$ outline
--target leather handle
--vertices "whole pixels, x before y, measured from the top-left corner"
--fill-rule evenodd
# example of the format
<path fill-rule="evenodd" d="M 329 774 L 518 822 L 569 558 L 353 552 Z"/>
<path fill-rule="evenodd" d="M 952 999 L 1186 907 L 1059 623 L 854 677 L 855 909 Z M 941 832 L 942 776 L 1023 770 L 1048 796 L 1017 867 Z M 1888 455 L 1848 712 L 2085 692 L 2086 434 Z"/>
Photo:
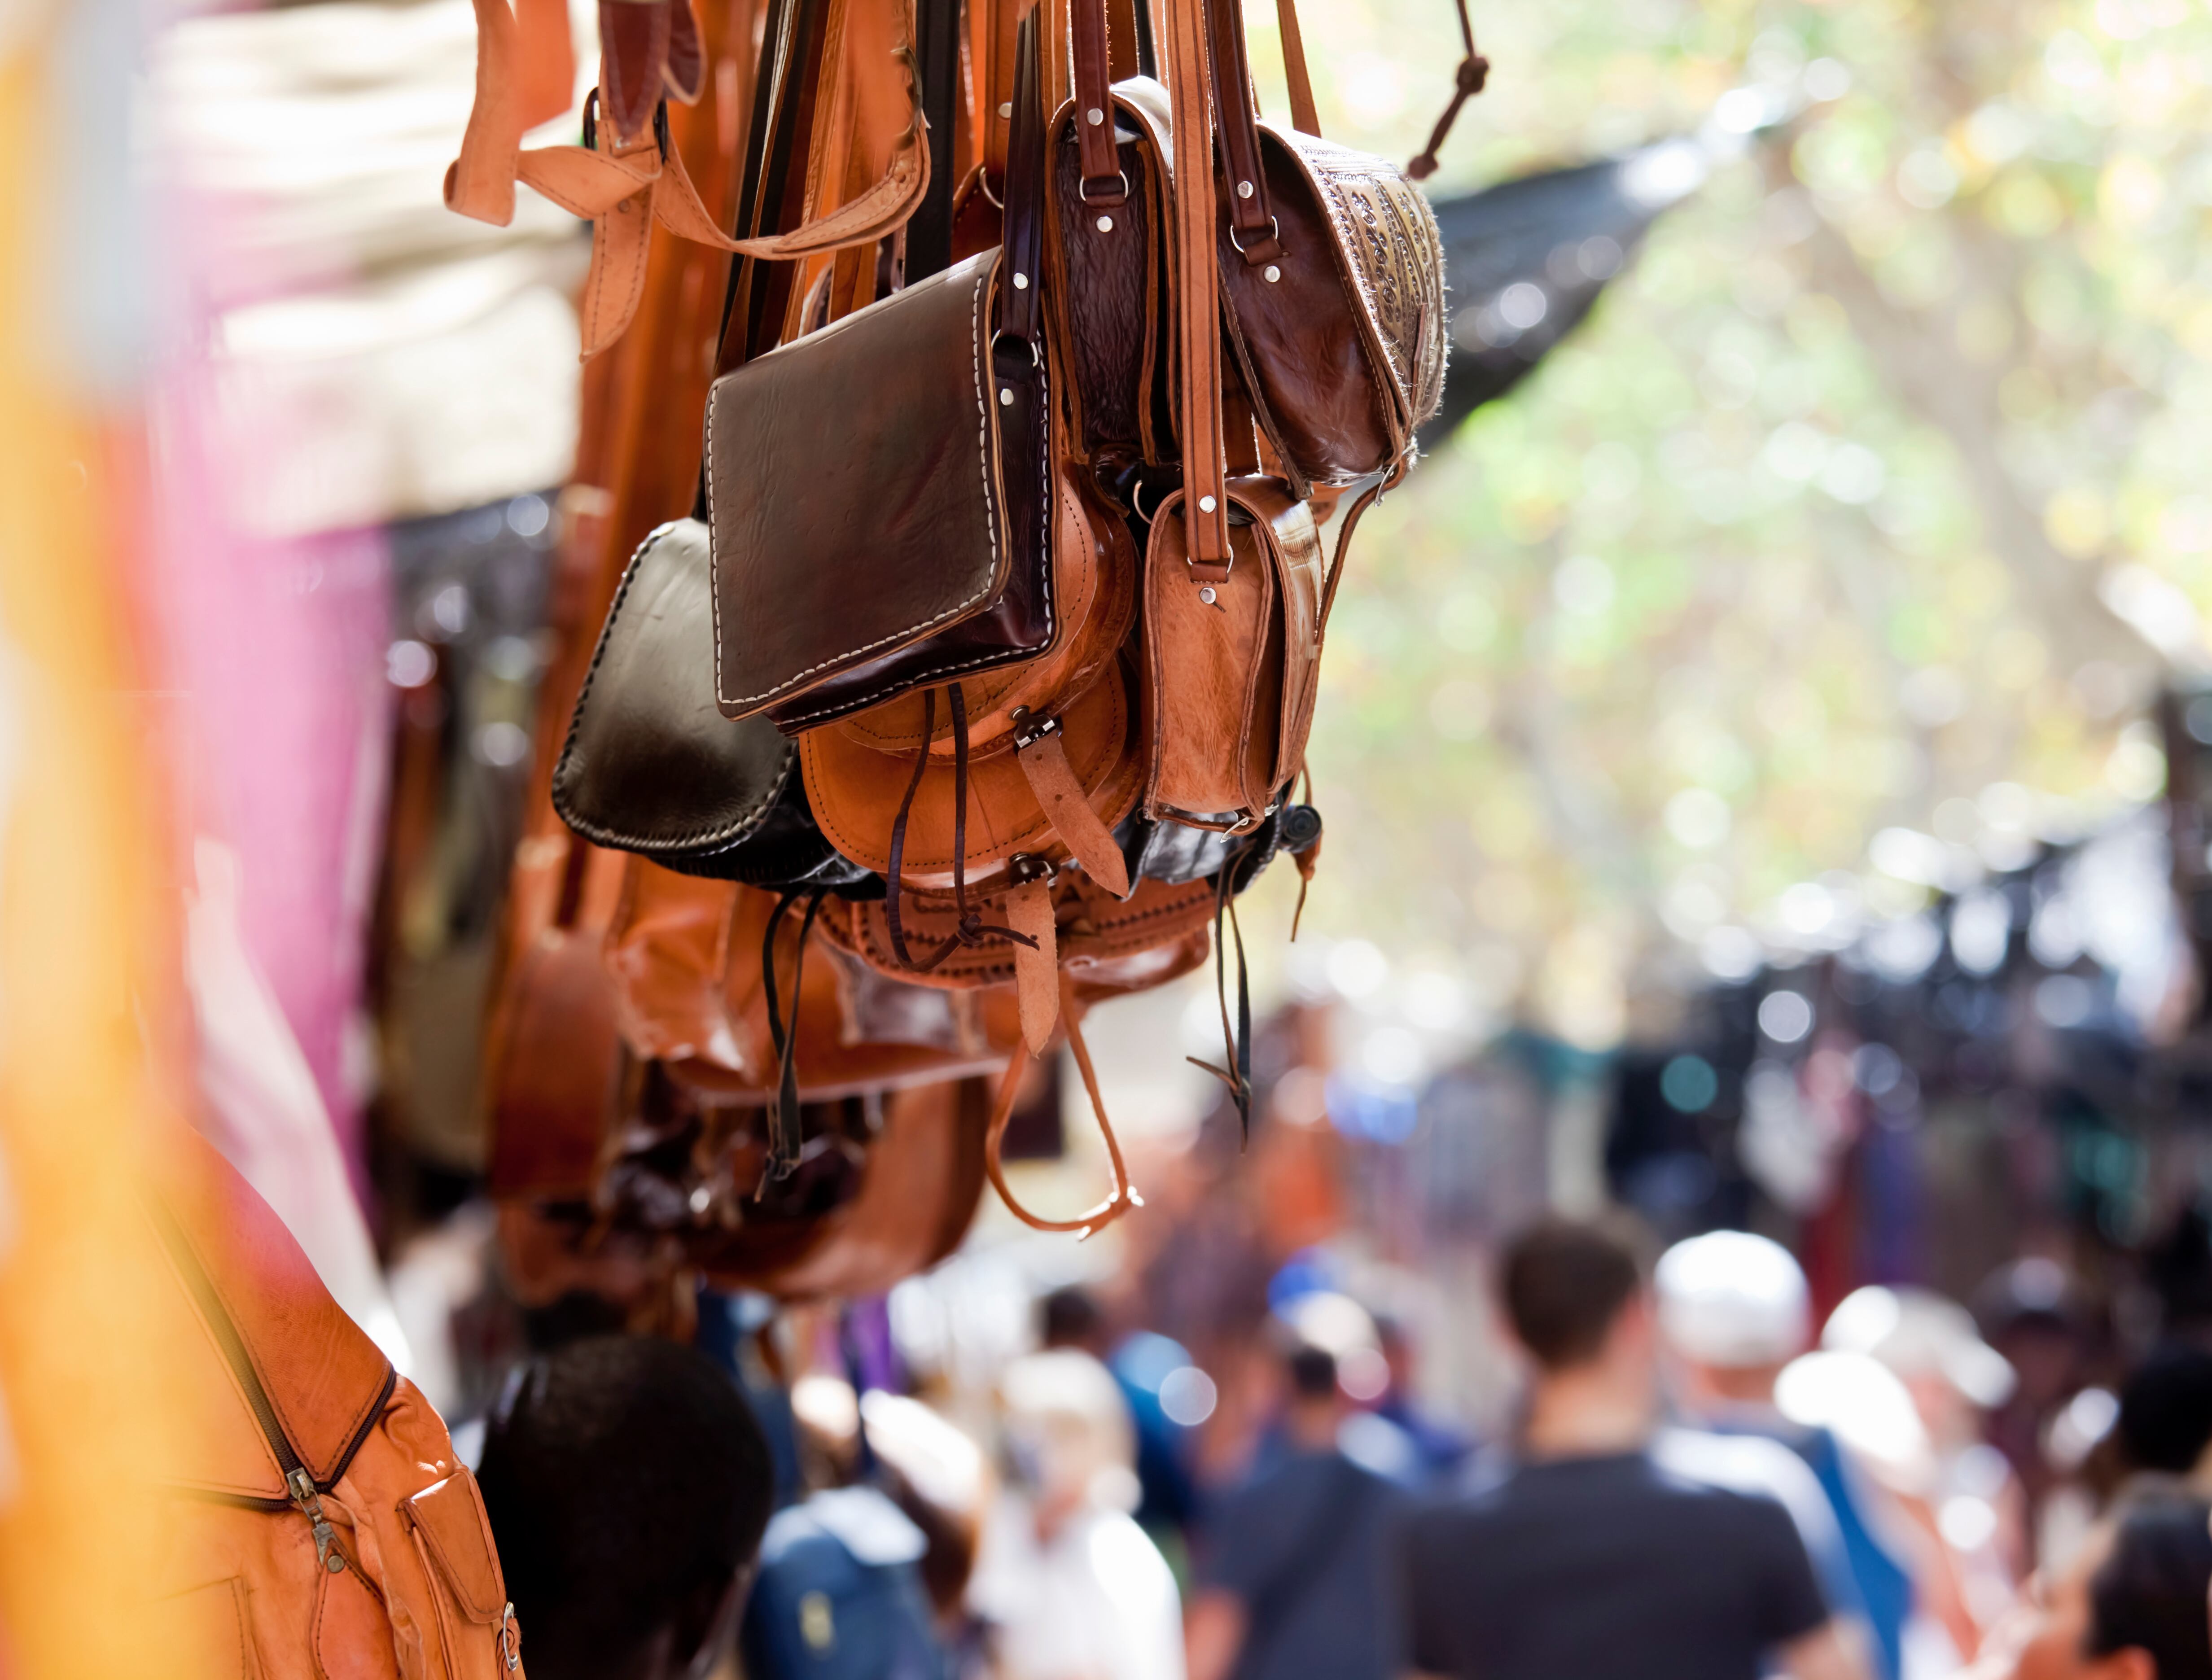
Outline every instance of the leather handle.
<path fill-rule="evenodd" d="M 1293 125 L 1299 131 L 1318 137 L 1322 135 L 1295 0 L 1276 0 L 1278 23 Z"/>
<path fill-rule="evenodd" d="M 1041 271 L 1043 256 L 1045 144 L 1037 13 L 1034 9 L 1022 18 L 1018 29 L 1012 101 L 1012 132 L 1006 163 L 1003 246 L 997 306 L 997 335 L 1026 341 L 1033 355 L 1042 355 Z"/>
<path fill-rule="evenodd" d="M 1231 564 L 1221 397 L 1222 378 L 1214 172 L 1204 161 L 1213 154 L 1204 0 L 1166 0 L 1168 63 L 1177 154 L 1183 162 L 1176 175 L 1177 352 L 1180 367 L 1179 415 L 1184 476 L 1182 511 L 1186 522 L 1188 567 L 1194 585 L 1216 584 L 1225 579 Z"/>
<path fill-rule="evenodd" d="M 1019 46 L 1018 27 L 1028 9 L 1024 0 L 985 0 L 991 21 L 990 58 L 987 65 L 988 104 L 985 112 L 983 162 L 988 173 L 1003 180 L 1012 151 L 1012 112 L 1006 108 L 1018 99 Z"/>

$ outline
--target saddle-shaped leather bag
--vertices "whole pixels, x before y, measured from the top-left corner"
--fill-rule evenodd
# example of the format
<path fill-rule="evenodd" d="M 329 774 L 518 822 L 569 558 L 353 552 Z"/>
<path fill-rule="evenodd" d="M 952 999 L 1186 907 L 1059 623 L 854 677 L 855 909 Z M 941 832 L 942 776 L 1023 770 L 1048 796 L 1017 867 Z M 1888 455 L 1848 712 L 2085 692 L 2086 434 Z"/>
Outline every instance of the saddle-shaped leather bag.
<path fill-rule="evenodd" d="M 1395 164 L 1321 139 L 1293 0 L 1277 0 L 1293 118 L 1288 126 L 1256 118 L 1240 0 L 1208 0 L 1220 172 L 1217 237 L 1223 307 L 1255 415 L 1295 493 L 1304 498 L 1316 486 L 1346 486 L 1409 465 L 1417 430 L 1441 405 L 1447 349 L 1442 238 L 1424 196 Z"/>
<path fill-rule="evenodd" d="M 711 573 L 707 529 L 700 521 L 684 519 L 654 530 L 631 559 L 610 608 L 550 783 L 553 806 L 569 828 L 592 843 L 633 852 L 683 873 L 769 886 L 858 883 L 866 872 L 841 858 L 808 811 L 793 744 L 764 719 L 727 720 L 720 713 L 711 689 Z"/>
<path fill-rule="evenodd" d="M 1440 405 L 1447 349 L 1441 238 L 1424 197 L 1395 164 L 1322 139 L 1293 0 L 1277 0 L 1292 119 L 1287 125 L 1259 120 L 1250 83 L 1240 0 L 1211 0 L 1207 17 L 1217 143 L 1220 299 L 1237 362 L 1259 425 L 1296 496 L 1397 473 L 1409 462 L 1415 431 Z M 1085 450 L 1113 476 L 1121 460 L 1172 458 L 1158 443 L 1172 409 L 1165 349 L 1178 287 L 1172 205 L 1178 117 L 1164 88 L 1141 78 L 1109 86 L 1105 0 L 1076 0 L 1071 10 L 1074 100 L 1054 132 L 1055 253 L 1071 283 L 1065 303 Z"/>
<path fill-rule="evenodd" d="M 793 734 L 929 684 L 961 679 L 1044 652 L 1058 634 L 1051 567 L 1052 513 L 1048 370 L 1039 300 L 1042 228 L 1041 158 L 1021 148 L 1009 178 L 1006 242 L 753 360 L 716 379 L 708 397 L 704 446 L 714 568 L 715 692 L 723 715 L 738 719 L 764 713 Z M 1026 70 L 1036 104 L 1034 22 Z"/>

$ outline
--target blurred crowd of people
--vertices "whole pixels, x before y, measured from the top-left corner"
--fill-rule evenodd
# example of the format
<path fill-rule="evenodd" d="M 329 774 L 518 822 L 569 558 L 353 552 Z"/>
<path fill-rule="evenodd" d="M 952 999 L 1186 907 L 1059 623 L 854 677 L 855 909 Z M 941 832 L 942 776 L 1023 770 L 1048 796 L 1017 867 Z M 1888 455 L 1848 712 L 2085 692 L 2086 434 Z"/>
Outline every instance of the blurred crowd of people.
<path fill-rule="evenodd" d="M 1036 1299 L 1033 1349 L 1004 1366 L 986 1415 L 903 1373 L 885 1326 L 854 1307 L 756 1316 L 743 1299 L 703 1295 L 697 1354 L 665 1347 L 650 1371 L 580 1313 L 537 1317 L 534 1353 L 510 1376 L 473 1446 L 513 1592 L 540 1674 L 683 1674 L 742 1617 L 743 1673 L 757 1680 L 1357 1680 L 1793 1675 L 1798 1680 L 2212 1679 L 2212 1346 L 2178 1336 L 2102 1387 L 2050 1263 L 2019 1262 L 1993 1282 L 1980 1313 L 1923 1288 L 1861 1288 L 1817 1321 L 1805 1276 L 1787 1248 L 1759 1234 L 1720 1230 L 1680 1241 L 1651 1261 L 1635 1227 L 1544 1216 L 1504 1245 L 1492 1268 L 1497 1309 L 1522 1369 L 1510 1423 L 1480 1441 L 1426 1413 L 1414 1397 L 1411 1337 L 1340 1291 L 1283 1294 L 1238 1380 L 1259 1393 L 1238 1402 L 1104 1289 L 1063 1286 Z M 684 1374 L 713 1362 L 738 1380 L 748 1419 Z"/>

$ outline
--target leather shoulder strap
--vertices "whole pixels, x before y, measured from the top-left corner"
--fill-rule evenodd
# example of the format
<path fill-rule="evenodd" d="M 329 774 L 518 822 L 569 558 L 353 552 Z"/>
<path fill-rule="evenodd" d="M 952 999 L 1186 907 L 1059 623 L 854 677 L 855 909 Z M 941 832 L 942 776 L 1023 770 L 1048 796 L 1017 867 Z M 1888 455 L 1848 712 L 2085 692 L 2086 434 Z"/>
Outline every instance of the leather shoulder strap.
<path fill-rule="evenodd" d="M 1194 584 L 1218 582 L 1226 576 L 1230 561 L 1221 397 L 1221 342 L 1215 233 L 1216 216 L 1205 0 L 1166 0 L 1168 63 L 1178 160 L 1176 191 L 1177 354 L 1180 369 L 1179 415 L 1185 479 L 1182 510 L 1187 523 L 1188 568 Z"/>
<path fill-rule="evenodd" d="M 1295 0 L 1277 0 L 1278 22 L 1293 124 L 1297 130 L 1319 137 L 1322 132 L 1316 106 Z"/>

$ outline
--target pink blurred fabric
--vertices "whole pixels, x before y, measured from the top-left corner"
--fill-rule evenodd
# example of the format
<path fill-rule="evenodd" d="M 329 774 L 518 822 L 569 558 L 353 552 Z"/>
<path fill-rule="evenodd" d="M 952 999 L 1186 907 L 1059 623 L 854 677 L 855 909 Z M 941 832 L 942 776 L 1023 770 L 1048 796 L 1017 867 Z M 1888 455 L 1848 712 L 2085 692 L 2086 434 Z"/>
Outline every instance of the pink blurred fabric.
<path fill-rule="evenodd" d="M 362 1057 L 348 1047 L 357 1034 L 367 936 L 380 852 L 392 715 L 383 656 L 389 639 L 390 554 L 386 533 L 378 528 L 281 537 L 249 533 L 234 511 L 247 505 L 256 463 L 273 454 L 269 409 L 216 396 L 208 352 L 211 270 L 221 263 L 221 206 L 176 206 L 171 226 L 194 230 L 178 247 L 182 282 L 167 300 L 174 309 L 155 370 L 149 619 L 176 749 L 185 840 L 203 834 L 229 846 L 240 861 L 240 919 L 248 950 L 281 1005 L 317 1082 L 357 1195 L 365 1195 Z"/>

